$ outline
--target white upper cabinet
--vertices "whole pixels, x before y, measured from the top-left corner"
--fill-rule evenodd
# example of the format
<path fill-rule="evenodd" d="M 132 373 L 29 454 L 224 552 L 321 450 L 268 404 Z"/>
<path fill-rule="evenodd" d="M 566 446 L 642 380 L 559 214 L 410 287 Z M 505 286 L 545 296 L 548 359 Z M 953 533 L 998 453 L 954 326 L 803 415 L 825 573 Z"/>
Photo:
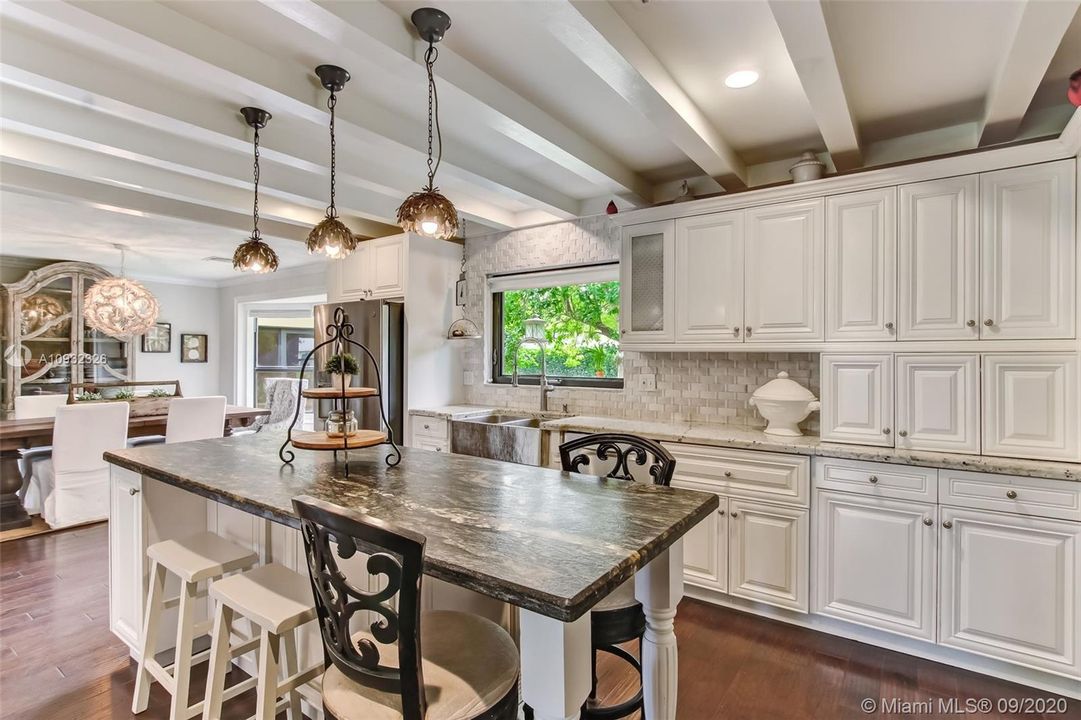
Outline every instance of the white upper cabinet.
<path fill-rule="evenodd" d="M 327 261 L 337 268 L 339 275 L 339 290 L 342 298 L 350 300 L 361 299 L 366 299 L 369 286 L 368 282 L 370 275 L 369 269 L 371 253 L 371 246 L 369 242 L 360 242 L 351 254 L 339 260 L 333 259 Z"/>
<path fill-rule="evenodd" d="M 1069 338 L 1075 336 L 1074 313 L 1075 262 L 1074 257 L 1075 190 L 1074 161 L 1069 160 L 986 173 L 980 176 L 981 208 L 981 270 L 982 292 L 981 337 L 986 338 Z"/>
<path fill-rule="evenodd" d="M 898 336 L 900 340 L 951 340 L 976 338 L 979 334 L 977 318 L 978 284 L 977 261 L 977 230 L 978 176 L 966 176 L 900 186 L 898 274 L 899 291 Z"/>
<path fill-rule="evenodd" d="M 983 356 L 984 377 L 983 388 L 983 452 L 989 455 L 1069 461 L 1081 459 L 1081 428 L 1078 417 L 1078 356 L 1070 353 L 1040 354 L 989 354 Z"/>
<path fill-rule="evenodd" d="M 891 427 L 893 415 L 893 357 L 888 354 L 862 355 L 832 355 L 822 354 L 821 361 L 822 407 L 821 412 L 821 436 L 823 440 L 892 447 L 894 443 Z"/>
<path fill-rule="evenodd" d="M 824 200 L 818 199 L 750 209 L 746 211 L 745 282 L 745 341 L 749 343 L 788 340 L 823 340 L 824 235 L 823 226 Z"/>
<path fill-rule="evenodd" d="M 948 355 L 915 354 L 896 356 L 896 446 L 903 449 L 971 453 L 979 453 L 979 356 L 974 354 Z"/>
<path fill-rule="evenodd" d="M 679 219 L 675 225 L 675 309 L 677 341 L 718 343 L 741 342 L 744 317 L 744 261 L 743 212 L 732 212 Z"/>
<path fill-rule="evenodd" d="M 359 242 L 356 248 L 351 254 L 340 260 L 332 260 L 340 273 L 337 288 L 343 300 L 362 300 L 405 296 L 407 237 L 403 234 Z"/>
<path fill-rule="evenodd" d="M 826 340 L 894 340 L 896 336 L 896 188 L 889 188 L 829 197 L 826 202 Z"/>
<path fill-rule="evenodd" d="M 620 269 L 621 291 L 621 332 L 624 343 L 670 341 L 674 338 L 674 244 L 675 222 L 669 220 L 624 227 L 622 231 L 622 247 Z"/>

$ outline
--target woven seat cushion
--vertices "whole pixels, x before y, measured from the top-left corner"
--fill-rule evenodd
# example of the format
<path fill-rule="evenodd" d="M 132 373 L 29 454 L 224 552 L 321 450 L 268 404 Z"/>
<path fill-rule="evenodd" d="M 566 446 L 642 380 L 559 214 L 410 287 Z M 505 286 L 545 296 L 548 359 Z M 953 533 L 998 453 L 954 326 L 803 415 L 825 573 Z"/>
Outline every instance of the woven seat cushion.
<path fill-rule="evenodd" d="M 518 651 L 512 639 L 501 627 L 482 617 L 461 612 L 436 611 L 422 614 L 421 625 L 422 666 L 428 709 L 426 720 L 468 720 L 492 708 L 515 687 L 519 674 Z M 351 680 L 333 665 L 324 675 L 322 685 L 324 706 L 340 720 L 401 720 L 402 716 L 400 696 L 366 687 Z M 398 667 L 397 645 L 378 645 L 382 666 Z M 370 634 L 362 632 L 353 636 L 354 641 L 364 638 L 374 641 Z"/>
<path fill-rule="evenodd" d="M 635 583 L 633 578 L 614 590 L 607 596 L 599 601 L 592 609 L 595 612 L 599 612 L 622 609 L 638 604 L 635 595 Z"/>

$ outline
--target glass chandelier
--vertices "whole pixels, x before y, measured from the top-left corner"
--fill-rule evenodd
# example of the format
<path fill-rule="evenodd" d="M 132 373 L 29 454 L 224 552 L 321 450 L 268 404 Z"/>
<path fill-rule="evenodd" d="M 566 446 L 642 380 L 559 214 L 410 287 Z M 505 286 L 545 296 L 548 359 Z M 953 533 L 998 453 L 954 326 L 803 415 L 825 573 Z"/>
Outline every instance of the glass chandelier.
<path fill-rule="evenodd" d="M 258 225 L 259 220 L 260 142 L 259 130 L 266 126 L 272 115 L 264 110 L 253 107 L 245 107 L 240 110 L 248 125 L 254 128 L 254 172 L 253 230 L 249 239 L 237 247 L 233 256 L 233 266 L 235 270 L 261 274 L 274 272 L 278 269 L 279 261 L 276 252 L 262 240 Z"/>
<path fill-rule="evenodd" d="M 309 254 L 324 254 L 331 258 L 342 258 L 350 254 L 357 246 L 357 239 L 345 224 L 339 219 L 335 205 L 336 160 L 335 115 L 337 92 L 341 91 L 350 78 L 350 74 L 340 67 L 324 64 L 315 68 L 315 72 L 324 88 L 330 92 L 327 105 L 330 112 L 331 163 L 330 168 L 330 204 L 327 209 L 325 218 L 312 229 L 308 236 L 306 243 Z"/>
<path fill-rule="evenodd" d="M 424 56 L 428 80 L 428 183 L 421 191 L 413 193 L 402 203 L 397 212 L 399 225 L 406 231 L 441 239 L 448 239 L 456 234 L 459 223 L 458 213 L 452 202 L 439 192 L 438 188 L 434 186 L 434 179 L 441 161 L 442 143 L 438 112 L 438 97 L 434 75 L 434 65 L 439 53 L 435 45 L 443 38 L 452 21 L 447 14 L 435 8 L 420 8 L 412 14 L 411 19 L 421 38 L 429 43 Z M 433 155 L 433 127 L 434 131 L 434 141 L 438 143 L 438 152 Z"/>
<path fill-rule="evenodd" d="M 125 338 L 144 334 L 154 326 L 160 313 L 157 300 L 142 284 L 124 277 L 125 264 L 124 245 L 115 244 L 121 253 L 121 266 L 120 277 L 110 278 L 95 282 L 86 292 L 84 298 L 84 319 L 90 328 L 117 338 Z"/>

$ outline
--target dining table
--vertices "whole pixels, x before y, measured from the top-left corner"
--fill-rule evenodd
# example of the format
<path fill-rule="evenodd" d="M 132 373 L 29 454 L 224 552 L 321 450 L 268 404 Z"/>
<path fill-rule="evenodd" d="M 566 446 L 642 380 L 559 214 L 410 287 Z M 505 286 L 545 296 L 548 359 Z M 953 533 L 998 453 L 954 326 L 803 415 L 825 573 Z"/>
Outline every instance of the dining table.
<path fill-rule="evenodd" d="M 21 493 L 25 480 L 20 471 L 20 451 L 31 448 L 50 446 L 52 442 L 55 416 L 18 419 L 0 419 L 0 531 L 29 526 L 31 521 L 22 504 Z M 166 434 L 167 414 L 129 416 L 128 438 L 162 435 Z M 250 426 L 258 417 L 270 415 L 268 409 L 230 405 L 226 409 L 223 433 L 230 436 L 234 430 Z"/>
<path fill-rule="evenodd" d="M 191 495 L 295 531 L 299 524 L 291 499 L 306 494 L 425 536 L 424 575 L 514 606 L 520 645 L 522 697 L 540 720 L 577 718 L 592 686 L 590 608 L 624 583 L 632 580 L 647 621 L 642 647 L 644 711 L 649 720 L 675 720 L 678 652 L 674 627 L 676 608 L 683 594 L 682 537 L 717 511 L 719 501 L 714 494 L 449 453 L 402 447 L 401 463 L 390 467 L 385 445 L 330 454 L 299 449 L 289 465 L 277 456 L 282 434 L 265 432 L 254 435 L 111 451 L 104 458 L 114 466 L 114 482 L 137 480 L 126 492 L 140 504 L 138 513 L 159 532 L 184 512 L 191 517 L 183 532 L 201 529 L 209 514 L 198 507 L 180 510 Z M 299 573 L 308 571 L 295 539 L 284 555 Z M 120 543 L 117 553 L 130 553 L 129 543 Z"/>

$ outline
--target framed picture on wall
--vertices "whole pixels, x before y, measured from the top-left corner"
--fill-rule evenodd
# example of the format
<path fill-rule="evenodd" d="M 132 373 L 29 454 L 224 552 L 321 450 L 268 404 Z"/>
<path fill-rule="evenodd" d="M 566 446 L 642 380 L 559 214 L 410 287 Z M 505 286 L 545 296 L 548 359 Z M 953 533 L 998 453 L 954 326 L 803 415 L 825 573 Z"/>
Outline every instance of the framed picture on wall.
<path fill-rule="evenodd" d="M 208 336 L 205 334 L 196 334 L 182 333 L 180 336 L 180 361 L 183 363 L 207 363 L 207 356 Z"/>
<path fill-rule="evenodd" d="M 171 323 L 158 322 L 142 336 L 141 345 L 141 351 L 144 353 L 167 353 L 171 352 Z"/>

